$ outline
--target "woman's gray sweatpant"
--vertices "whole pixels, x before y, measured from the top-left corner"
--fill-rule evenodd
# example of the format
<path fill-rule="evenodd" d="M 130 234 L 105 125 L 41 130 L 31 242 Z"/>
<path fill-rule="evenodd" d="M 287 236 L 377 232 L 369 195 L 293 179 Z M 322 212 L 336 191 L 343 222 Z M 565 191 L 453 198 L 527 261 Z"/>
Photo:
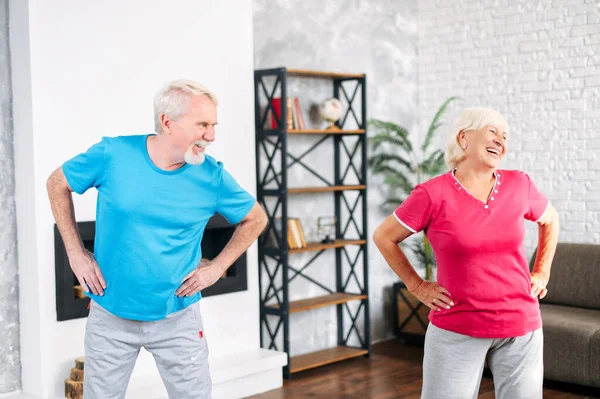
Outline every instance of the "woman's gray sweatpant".
<path fill-rule="evenodd" d="M 208 363 L 208 350 L 202 329 L 202 323 L 198 303 L 170 315 L 165 320 L 146 322 L 123 319 L 113 315 L 92 300 L 86 327 L 85 344 L 84 399 L 124 399 L 127 386 L 141 347 L 153 354 L 157 366 L 170 398 L 185 399 L 210 399 L 212 387 Z"/>
<path fill-rule="evenodd" d="M 426 333 L 423 367 L 423 380 L 422 399 L 472 399 L 477 398 L 485 362 L 493 373 L 496 399 L 541 399 L 543 388 L 543 333 L 541 328 L 520 337 L 500 339 L 475 338 L 441 329 L 430 323 Z"/>

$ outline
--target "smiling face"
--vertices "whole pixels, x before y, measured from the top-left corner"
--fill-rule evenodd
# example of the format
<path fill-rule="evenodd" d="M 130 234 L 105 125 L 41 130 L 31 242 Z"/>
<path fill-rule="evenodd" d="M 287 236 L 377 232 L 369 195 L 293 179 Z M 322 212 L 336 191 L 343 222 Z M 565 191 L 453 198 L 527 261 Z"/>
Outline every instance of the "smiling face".
<path fill-rule="evenodd" d="M 176 154 L 187 163 L 195 165 L 202 163 L 205 159 L 204 152 L 207 146 L 211 144 L 215 139 L 215 127 L 217 123 L 217 107 L 207 95 L 197 95 L 195 96 L 190 96 L 185 113 L 174 120 L 170 119 L 163 113 L 163 131 L 169 135 L 171 146 Z"/>
<path fill-rule="evenodd" d="M 459 143 L 463 149 L 465 154 L 465 161 L 474 164 L 494 169 L 498 168 L 507 151 L 507 135 L 506 128 L 502 126 L 497 126 L 493 124 L 488 124 L 477 130 L 469 130 L 460 132 L 458 139 Z"/>

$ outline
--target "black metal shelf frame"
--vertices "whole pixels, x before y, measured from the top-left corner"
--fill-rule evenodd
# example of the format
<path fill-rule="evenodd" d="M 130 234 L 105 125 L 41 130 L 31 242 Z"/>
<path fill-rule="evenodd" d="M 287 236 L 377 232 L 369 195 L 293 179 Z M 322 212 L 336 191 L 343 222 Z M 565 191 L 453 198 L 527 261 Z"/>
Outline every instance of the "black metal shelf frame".
<path fill-rule="evenodd" d="M 323 130 L 323 135 L 310 148 L 297 156 L 288 151 L 287 109 L 286 105 L 288 76 L 286 68 L 255 70 L 255 120 L 256 142 L 257 200 L 264 207 L 269 219 L 269 226 L 258 242 L 259 263 L 260 317 L 260 331 L 261 347 L 285 351 L 288 355 L 288 365 L 284 369 L 284 377 L 291 378 L 290 357 L 289 282 L 300 276 L 318 286 L 328 293 L 334 292 L 366 295 L 354 312 L 347 303 L 336 304 L 338 346 L 347 346 L 352 336 L 358 340 L 361 349 L 367 349 L 370 356 L 370 326 L 368 292 L 368 261 L 367 244 L 360 244 L 356 255 L 352 257 L 346 247 L 335 248 L 336 288 L 332 289 L 315 280 L 304 273 L 326 249 L 319 249 L 301 268 L 290 265 L 290 255 L 287 244 L 288 198 L 288 170 L 293 166 L 301 166 L 327 186 L 345 186 L 350 176 L 358 180 L 357 184 L 367 186 L 367 139 L 366 76 L 333 78 L 333 97 L 346 101 L 348 106 L 345 113 L 336 124 L 343 131 L 333 135 Z M 336 239 L 348 239 L 349 230 L 352 226 L 359 236 L 350 239 L 367 240 L 367 188 L 353 192 L 358 194 L 355 200 L 351 201 L 344 190 L 334 192 L 336 223 Z M 304 162 L 303 158 L 314 151 L 323 143 L 333 139 L 334 157 L 334 181 L 330 181 Z M 364 134 L 342 134 L 350 115 Z M 272 111 L 272 101 L 278 94 L 280 99 L 280 119 Z M 271 114 L 275 119 L 277 128 L 264 128 Z M 350 96 L 343 83 L 349 81 L 356 84 Z M 359 116 L 353 106 L 358 95 L 361 99 Z M 355 282 L 360 292 L 348 292 L 351 281 Z M 341 159 L 343 150 L 349 163 L 343 169 Z M 267 239 L 270 235 L 274 237 L 275 245 L 267 248 Z M 362 266 L 362 282 L 355 272 Z M 362 313 L 362 334 L 357 324 Z M 361 221 L 356 217 L 357 209 L 362 209 Z M 274 301 L 278 304 L 277 308 L 266 306 Z M 342 221 L 343 210 L 347 219 Z M 344 259 L 348 268 L 344 272 Z M 276 342 L 279 337 L 282 347 Z M 355 163 L 357 157 L 361 164 Z"/>

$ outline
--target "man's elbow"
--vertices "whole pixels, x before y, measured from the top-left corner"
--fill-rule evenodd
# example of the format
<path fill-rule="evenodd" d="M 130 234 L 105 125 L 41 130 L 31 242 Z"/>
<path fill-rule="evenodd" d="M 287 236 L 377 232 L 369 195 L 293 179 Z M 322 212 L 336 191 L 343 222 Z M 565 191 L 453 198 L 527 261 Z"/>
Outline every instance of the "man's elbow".
<path fill-rule="evenodd" d="M 57 172 L 57 170 L 54 170 L 49 176 L 46 181 L 46 188 L 48 193 L 50 193 L 55 189 L 57 180 L 56 176 Z"/>
<path fill-rule="evenodd" d="M 242 223 L 246 223 L 262 233 L 265 229 L 268 223 L 268 218 L 266 213 L 263 208 L 260 204 L 256 203 L 252 210 L 242 222 Z"/>
<path fill-rule="evenodd" d="M 260 231 L 263 232 L 267 228 L 269 219 L 265 211 L 262 206 L 259 205 L 259 219 Z"/>
<path fill-rule="evenodd" d="M 46 188 L 49 195 L 53 193 L 65 192 L 69 194 L 73 191 L 70 187 L 62 171 L 61 166 L 59 168 L 53 171 L 48 178 L 46 182 Z"/>

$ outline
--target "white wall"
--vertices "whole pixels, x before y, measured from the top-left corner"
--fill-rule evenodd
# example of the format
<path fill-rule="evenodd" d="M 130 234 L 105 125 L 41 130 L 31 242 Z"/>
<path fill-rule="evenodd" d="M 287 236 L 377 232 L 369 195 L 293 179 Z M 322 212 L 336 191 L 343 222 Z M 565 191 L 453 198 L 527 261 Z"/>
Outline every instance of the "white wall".
<path fill-rule="evenodd" d="M 505 115 L 510 126 L 509 154 L 504 167 L 520 169 L 530 174 L 536 183 L 548 196 L 561 215 L 561 242 L 600 242 L 600 156 L 600 3 L 596 0 L 484 0 L 419 0 L 419 109 L 422 122 L 429 122 L 437 108 L 445 98 L 456 95 L 462 97 L 460 107 L 484 105 L 496 108 Z M 538 242 L 534 224 L 530 224 L 525 247 L 530 255 Z M 455 116 L 459 108 L 454 106 L 450 115 Z"/>
<path fill-rule="evenodd" d="M 64 381 L 75 357 L 83 354 L 84 319 L 56 323 L 54 276 L 53 220 L 45 189 L 46 178 L 61 163 L 85 149 L 105 135 L 139 134 L 153 131 L 152 99 L 154 94 L 165 81 L 182 77 L 194 79 L 207 85 L 220 97 L 218 139 L 208 152 L 225 163 L 226 167 L 248 191 L 255 194 L 253 107 L 253 61 L 251 1 L 174 0 L 166 7 L 163 2 L 105 0 L 98 2 L 72 0 L 38 1 L 13 0 L 11 4 L 11 44 L 14 93 L 15 145 L 20 281 L 21 335 L 24 391 L 42 397 L 62 394 Z M 258 299 L 256 250 L 253 246 L 248 254 L 249 268 L 249 291 L 202 300 L 202 309 L 212 358 L 258 347 Z M 76 214 L 79 221 L 95 219 L 95 191 L 76 198 Z M 154 369 L 153 361 L 147 355 L 138 361 L 135 374 Z"/>

